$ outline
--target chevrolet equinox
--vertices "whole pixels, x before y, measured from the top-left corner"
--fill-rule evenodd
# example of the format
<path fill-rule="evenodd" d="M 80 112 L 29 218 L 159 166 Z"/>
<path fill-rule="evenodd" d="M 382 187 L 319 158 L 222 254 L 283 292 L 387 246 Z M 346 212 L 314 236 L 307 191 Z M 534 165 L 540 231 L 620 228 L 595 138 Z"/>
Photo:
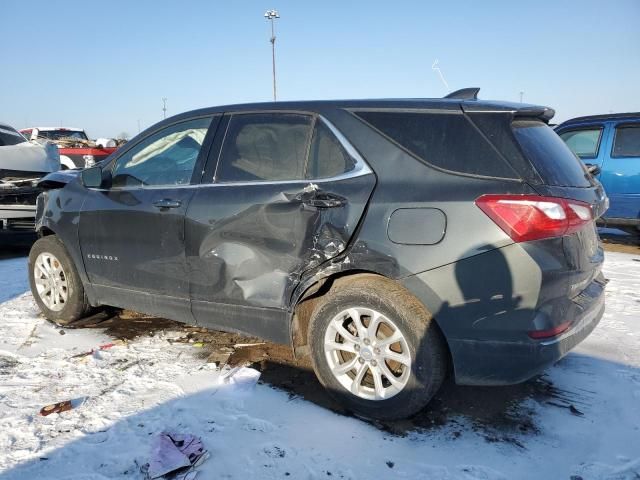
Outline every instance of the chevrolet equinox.
<path fill-rule="evenodd" d="M 441 99 L 309 101 L 238 105 L 200 109 L 167 119 L 145 131 L 94 168 L 50 174 L 39 183 L 46 190 L 38 197 L 36 227 L 39 237 L 29 255 L 30 283 L 34 298 L 47 318 L 63 325 L 104 304 L 216 329 L 244 333 L 291 346 L 297 355 L 310 355 L 318 380 L 349 409 L 369 418 L 390 419 L 410 416 L 428 403 L 448 374 L 463 385 L 502 385 L 526 381 L 562 357 L 593 330 L 604 311 L 603 250 L 594 224 L 609 202 L 601 187 L 548 124 L 555 111 L 542 106 L 477 100 L 477 89 L 464 89 Z"/>

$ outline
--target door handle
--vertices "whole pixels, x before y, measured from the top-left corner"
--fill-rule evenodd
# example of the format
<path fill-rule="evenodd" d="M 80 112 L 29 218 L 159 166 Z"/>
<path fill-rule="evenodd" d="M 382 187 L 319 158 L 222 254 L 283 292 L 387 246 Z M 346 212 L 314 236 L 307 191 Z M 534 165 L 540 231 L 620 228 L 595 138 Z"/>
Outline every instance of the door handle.
<path fill-rule="evenodd" d="M 178 208 L 181 206 L 181 202 L 177 200 L 167 199 L 160 199 L 162 200 L 157 200 L 153 202 L 153 206 L 160 209 L 161 210 L 166 210 L 174 208 Z"/>
<path fill-rule="evenodd" d="M 308 206 L 312 206 L 318 208 L 333 208 L 342 206 L 346 203 L 346 199 L 338 195 L 321 191 L 317 191 L 310 195 L 306 195 L 301 199 L 303 204 Z"/>

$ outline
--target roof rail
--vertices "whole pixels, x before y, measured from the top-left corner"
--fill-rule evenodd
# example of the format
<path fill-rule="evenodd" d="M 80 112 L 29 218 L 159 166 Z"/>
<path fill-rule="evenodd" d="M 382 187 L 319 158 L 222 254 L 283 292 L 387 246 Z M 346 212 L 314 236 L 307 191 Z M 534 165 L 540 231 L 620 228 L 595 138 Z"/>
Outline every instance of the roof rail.
<path fill-rule="evenodd" d="M 481 88 L 474 87 L 469 88 L 465 88 L 457 90 L 443 97 L 449 99 L 468 100 L 477 100 L 477 95 Z"/>

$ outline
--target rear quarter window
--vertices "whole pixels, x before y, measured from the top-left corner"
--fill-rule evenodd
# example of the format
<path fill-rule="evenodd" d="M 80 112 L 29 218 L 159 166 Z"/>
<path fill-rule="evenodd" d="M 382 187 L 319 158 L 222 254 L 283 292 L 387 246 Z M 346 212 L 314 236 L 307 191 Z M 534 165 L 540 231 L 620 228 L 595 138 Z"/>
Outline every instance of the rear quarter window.
<path fill-rule="evenodd" d="M 354 111 L 353 113 L 414 156 L 433 166 L 449 171 L 464 174 L 513 179 L 519 177 L 511 166 L 498 153 L 469 120 L 461 113 L 400 112 L 392 111 Z"/>
<path fill-rule="evenodd" d="M 513 132 L 524 154 L 534 167 L 545 184 L 553 186 L 586 187 L 592 186 L 587 173 L 582 163 L 557 134 L 546 124 L 540 121 L 528 120 L 520 120 L 512 123 Z"/>

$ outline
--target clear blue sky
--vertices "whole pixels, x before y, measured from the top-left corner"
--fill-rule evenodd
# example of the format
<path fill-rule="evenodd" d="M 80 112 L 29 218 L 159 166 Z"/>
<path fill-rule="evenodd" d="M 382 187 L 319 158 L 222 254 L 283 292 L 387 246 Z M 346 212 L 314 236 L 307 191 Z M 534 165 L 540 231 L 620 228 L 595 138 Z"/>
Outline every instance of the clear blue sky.
<path fill-rule="evenodd" d="M 331 1 L 273 0 L 265 1 L 65 0 L 2 1 L 0 25 L 0 119 L 20 128 L 36 125 L 65 125 L 85 127 L 91 136 L 115 136 L 121 132 L 138 133 L 138 119 L 144 129 L 162 118 L 162 97 L 167 97 L 169 115 L 204 106 L 253 101 L 268 101 L 271 97 L 271 63 L 269 23 L 262 17 L 266 9 L 277 8 L 282 18 L 277 23 L 277 58 L 279 99 L 371 98 L 376 97 L 440 97 L 448 92 L 431 66 L 436 57 L 451 89 L 479 85 L 482 98 L 518 100 L 520 91 L 524 91 L 524 101 L 552 106 L 557 110 L 556 121 L 585 114 L 640 110 L 640 0 L 594 1 L 589 0 L 481 1 Z"/>

